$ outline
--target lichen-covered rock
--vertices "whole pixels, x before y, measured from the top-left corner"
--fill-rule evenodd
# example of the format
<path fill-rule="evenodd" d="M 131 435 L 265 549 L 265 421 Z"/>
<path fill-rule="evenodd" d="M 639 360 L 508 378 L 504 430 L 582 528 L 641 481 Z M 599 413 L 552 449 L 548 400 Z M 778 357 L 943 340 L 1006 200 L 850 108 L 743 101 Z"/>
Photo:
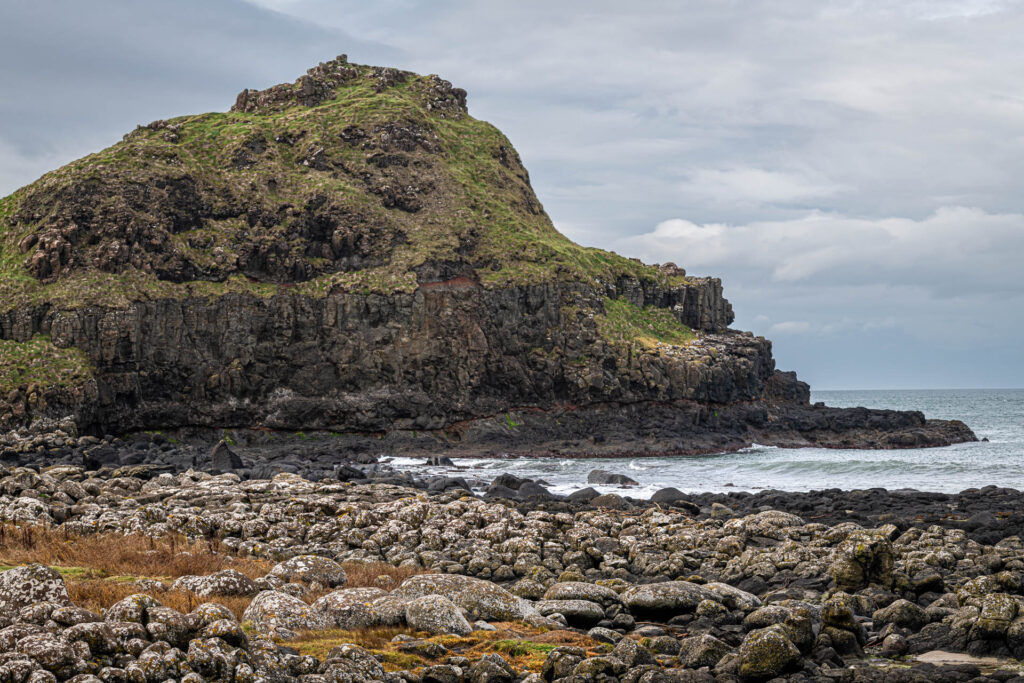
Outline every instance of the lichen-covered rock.
<path fill-rule="evenodd" d="M 443 634 L 466 635 L 472 632 L 472 627 L 462 614 L 458 606 L 446 597 L 439 595 L 428 595 L 411 600 L 406 607 L 405 620 L 409 627 L 414 630 L 425 631 L 432 634 Z"/>
<path fill-rule="evenodd" d="M 992 639 L 1003 638 L 1018 613 L 1018 604 L 1012 596 L 1002 593 L 997 593 L 985 596 L 982 600 L 980 613 L 972 633 L 976 638 Z"/>
<path fill-rule="evenodd" d="M 345 571 L 340 564 L 331 559 L 315 555 L 300 555 L 281 562 L 272 568 L 269 575 L 287 582 L 301 581 L 307 583 L 316 583 L 329 588 L 338 587 L 344 585 L 347 579 Z"/>
<path fill-rule="evenodd" d="M 172 589 L 190 591 L 201 597 L 226 596 L 244 596 L 257 594 L 258 589 L 254 581 L 237 570 L 227 569 L 213 574 L 202 576 L 181 576 L 172 585 Z"/>
<path fill-rule="evenodd" d="M 783 673 L 798 663 L 800 659 L 800 652 L 779 626 L 750 631 L 745 637 L 739 649 L 740 660 L 739 673 L 742 678 L 752 680 L 764 680 L 773 678 Z"/>
<path fill-rule="evenodd" d="M 700 585 L 684 581 L 671 581 L 660 583 L 640 585 L 630 588 L 622 594 L 622 600 L 634 614 L 661 616 L 694 612 L 702 600 L 720 601 L 718 595 Z"/>
<path fill-rule="evenodd" d="M 606 606 L 622 602 L 617 592 L 609 587 L 591 583 L 572 581 L 555 583 L 548 587 L 543 594 L 543 600 L 584 600 Z"/>
<path fill-rule="evenodd" d="M 147 621 L 147 613 L 148 609 L 161 606 L 157 600 L 147 594 L 134 594 L 119 601 L 109 608 L 104 615 L 107 622 L 131 622 L 143 624 Z"/>
<path fill-rule="evenodd" d="M 67 642 L 51 634 L 50 633 L 25 636 L 18 641 L 16 647 L 17 652 L 30 657 L 42 667 L 62 678 L 68 678 L 69 669 L 76 663 L 76 655 Z"/>
<path fill-rule="evenodd" d="M 561 646 L 551 650 L 546 657 L 542 665 L 542 676 L 547 681 L 553 681 L 571 676 L 576 667 L 586 658 L 586 652 L 583 648 L 570 646 Z"/>
<path fill-rule="evenodd" d="M 578 599 L 574 600 L 543 600 L 536 603 L 535 607 L 539 613 L 546 617 L 557 613 L 565 617 L 570 625 L 583 628 L 587 628 L 604 619 L 604 611 L 599 604 L 585 600 Z"/>
<path fill-rule="evenodd" d="M 52 569 L 39 564 L 32 564 L 27 566 L 7 570 L 0 573 L 0 614 L 13 614 L 24 607 L 41 602 L 65 604 L 70 600 L 64 580 L 59 573 Z"/>
<path fill-rule="evenodd" d="M 756 609 L 761 606 L 761 600 L 756 596 L 750 593 L 724 583 L 718 582 L 711 582 L 703 585 L 706 590 L 710 591 L 717 596 L 720 602 L 730 609 L 737 609 L 746 612 Z"/>
<path fill-rule="evenodd" d="M 929 621 L 923 608 L 905 599 L 899 599 L 872 614 L 872 621 L 875 628 L 880 630 L 884 625 L 891 624 L 903 628 L 908 628 L 916 632 Z"/>
<path fill-rule="evenodd" d="M 754 537 L 762 537 L 780 540 L 786 537 L 785 529 L 804 525 L 804 520 L 796 515 L 776 510 L 768 510 L 729 521 L 723 526 L 726 533 L 733 534 L 747 538 Z"/>
<path fill-rule="evenodd" d="M 683 666 L 690 669 L 697 669 L 703 667 L 714 667 L 724 655 L 731 651 L 730 647 L 724 642 L 708 634 L 701 634 L 683 639 L 680 643 L 678 655 Z"/>
<path fill-rule="evenodd" d="M 326 656 L 320 668 L 320 673 L 325 674 L 336 681 L 364 681 L 385 680 L 387 676 L 380 662 L 364 649 L 354 644 L 342 644 L 331 649 Z"/>
<path fill-rule="evenodd" d="M 385 591 L 378 588 L 368 587 L 364 588 L 352 588 L 338 590 L 321 597 L 312 604 L 313 609 L 326 615 L 333 620 L 337 628 L 348 630 L 367 628 L 380 624 L 382 619 L 373 605 L 374 601 L 386 595 Z"/>
<path fill-rule="evenodd" d="M 393 599 L 404 599 L 409 600 L 427 595 L 444 595 L 474 618 L 489 621 L 505 621 L 522 620 L 535 611 L 520 598 L 491 582 L 461 575 L 444 575 L 427 574 L 409 577 L 389 595 Z"/>
<path fill-rule="evenodd" d="M 263 591 L 254 598 L 243 614 L 243 621 L 250 622 L 258 632 L 290 638 L 298 630 L 322 630 L 334 627 L 334 620 L 327 615 L 315 609 L 298 598 L 276 591 Z"/>
<path fill-rule="evenodd" d="M 849 535 L 835 550 L 830 571 L 838 589 L 853 593 L 874 583 L 886 588 L 893 586 L 894 549 L 888 537 L 874 531 L 859 531 Z"/>

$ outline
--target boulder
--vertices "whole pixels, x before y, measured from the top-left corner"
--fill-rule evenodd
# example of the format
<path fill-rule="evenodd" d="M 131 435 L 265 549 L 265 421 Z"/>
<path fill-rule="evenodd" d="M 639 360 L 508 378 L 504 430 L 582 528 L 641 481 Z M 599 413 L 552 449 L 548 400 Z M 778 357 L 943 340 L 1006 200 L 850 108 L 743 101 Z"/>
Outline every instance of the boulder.
<path fill-rule="evenodd" d="M 637 481 L 623 474 L 613 473 L 606 470 L 596 469 L 588 473 L 587 480 L 587 484 L 626 486 L 634 486 L 638 484 Z"/>
<path fill-rule="evenodd" d="M 680 643 L 679 654 L 681 664 L 688 669 L 697 669 L 703 667 L 714 667 L 724 655 L 732 649 L 724 642 L 708 634 L 700 634 L 683 639 Z"/>
<path fill-rule="evenodd" d="M 279 563 L 272 568 L 269 575 L 287 582 L 301 581 L 307 583 L 317 583 L 330 588 L 338 587 L 344 585 L 347 580 L 345 571 L 340 564 L 331 559 L 315 555 L 299 555 Z"/>
<path fill-rule="evenodd" d="M 877 532 L 864 530 L 852 533 L 834 550 L 831 573 L 837 587 L 842 591 L 855 592 L 873 583 L 889 589 L 893 584 L 893 575 L 894 553 L 891 541 L 885 536 Z"/>
<path fill-rule="evenodd" d="M 523 600 L 495 584 L 481 579 L 460 575 L 423 574 L 408 578 L 387 597 L 394 599 L 403 599 L 407 601 L 428 595 L 444 595 L 476 619 L 482 619 L 488 621 L 507 621 L 522 620 L 535 611 L 526 604 Z"/>
<path fill-rule="evenodd" d="M 242 596 L 253 595 L 259 592 L 255 582 L 247 576 L 236 570 L 230 569 L 203 576 L 186 575 L 179 578 L 172 584 L 172 589 L 190 591 L 201 597 L 224 596 Z"/>
<path fill-rule="evenodd" d="M 473 629 L 456 604 L 442 595 L 428 595 L 411 600 L 407 605 L 405 616 L 407 625 L 413 630 L 424 631 L 435 635 L 444 634 L 450 634 L 462 636 L 471 633 Z"/>
<path fill-rule="evenodd" d="M 800 653 L 796 646 L 788 639 L 780 627 L 775 626 L 748 632 L 739 649 L 740 660 L 739 673 L 742 678 L 752 680 L 765 680 L 774 678 L 795 667 L 800 662 Z"/>
<path fill-rule="evenodd" d="M 634 615 L 669 616 L 694 612 L 702 600 L 722 601 L 717 595 L 704 587 L 697 584 L 684 581 L 670 581 L 666 582 L 633 586 L 622 594 L 622 599 Z"/>
<path fill-rule="evenodd" d="M 918 631 L 929 621 L 923 608 L 905 599 L 899 599 L 882 609 L 875 611 L 872 616 L 872 621 L 875 629 L 880 631 L 883 626 L 890 624 L 903 628 L 908 628 L 914 631 Z"/>
<path fill-rule="evenodd" d="M 24 607 L 41 602 L 49 602 L 61 604 L 69 603 L 70 599 L 65 582 L 59 573 L 48 567 L 38 564 L 33 564 L 0 572 L 0 614 L 14 614 Z"/>
<path fill-rule="evenodd" d="M 209 456 L 211 464 L 211 469 L 216 472 L 233 472 L 243 467 L 243 462 L 239 456 L 230 448 L 226 441 L 222 440 L 210 450 Z"/>
<path fill-rule="evenodd" d="M 599 492 L 591 487 L 577 490 L 567 496 L 566 498 L 570 503 L 584 504 L 589 503 L 596 498 L 600 496 Z"/>
<path fill-rule="evenodd" d="M 617 510 L 623 510 L 633 507 L 630 503 L 620 495 L 612 493 L 595 496 L 589 503 L 595 507 Z"/>
<path fill-rule="evenodd" d="M 688 500 L 685 494 L 676 488 L 672 487 L 668 487 L 656 491 L 651 497 L 651 501 L 660 505 L 665 505 L 680 508 L 691 514 L 700 514 L 700 507 Z"/>
<path fill-rule="evenodd" d="M 536 603 L 535 607 L 539 613 L 545 616 L 550 616 L 554 614 L 560 614 L 565 618 L 569 625 L 582 628 L 589 628 L 604 619 L 604 611 L 599 604 L 586 600 L 570 599 L 568 600 L 542 600 Z"/>
<path fill-rule="evenodd" d="M 147 612 L 150 608 L 159 607 L 160 603 L 150 596 L 145 594 L 134 594 L 122 599 L 110 607 L 105 614 L 105 620 L 109 622 L 129 622 L 142 624 L 147 621 Z"/>
<path fill-rule="evenodd" d="M 297 630 L 323 630 L 334 627 L 335 621 L 326 614 L 315 609 L 297 598 L 278 591 L 263 591 L 254 598 L 243 614 L 242 621 L 248 621 L 259 632 L 282 637 L 292 637 Z"/>
<path fill-rule="evenodd" d="M 620 603 L 621 600 L 618 593 L 609 587 L 591 583 L 574 581 L 554 583 L 543 594 L 543 600 L 584 600 L 599 604 L 606 607 L 612 604 Z"/>
<path fill-rule="evenodd" d="M 334 621 L 336 627 L 347 630 L 353 630 L 375 626 L 380 623 L 380 617 L 372 605 L 373 601 L 385 595 L 385 591 L 378 588 L 366 587 L 368 588 L 352 588 L 335 591 L 316 600 L 312 605 L 313 609 L 326 615 Z"/>

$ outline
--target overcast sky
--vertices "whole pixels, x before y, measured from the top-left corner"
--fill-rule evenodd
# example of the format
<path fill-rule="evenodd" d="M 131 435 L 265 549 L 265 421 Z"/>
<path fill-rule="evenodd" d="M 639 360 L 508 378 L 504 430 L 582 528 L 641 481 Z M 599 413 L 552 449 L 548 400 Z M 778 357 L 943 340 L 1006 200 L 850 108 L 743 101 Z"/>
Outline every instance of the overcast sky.
<path fill-rule="evenodd" d="M 1024 49 L 1024 3 L 981 0 L 828 1 L 824 0 L 615 0 L 359 0 L 3 0 L 0 17 L 0 196 L 62 164 L 115 142 L 137 124 L 187 113 L 228 109 L 239 90 L 293 80 L 311 65 L 346 52 L 351 60 L 439 74 L 469 91 L 470 112 L 501 127 L 520 151 L 541 200 L 559 229 L 579 242 L 655 262 L 674 261 L 692 273 L 720 276 L 737 313 L 736 326 L 773 338 L 780 368 L 795 370 L 815 388 L 1024 387 L 1024 205 Z"/>

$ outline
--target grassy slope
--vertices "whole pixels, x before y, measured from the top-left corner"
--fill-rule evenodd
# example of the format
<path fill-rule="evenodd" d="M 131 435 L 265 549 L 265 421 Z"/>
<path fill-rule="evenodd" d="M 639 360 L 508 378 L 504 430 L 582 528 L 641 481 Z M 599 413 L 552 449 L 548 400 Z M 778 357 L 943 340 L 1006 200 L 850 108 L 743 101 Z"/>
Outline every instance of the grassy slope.
<path fill-rule="evenodd" d="M 409 240 L 395 249 L 390 262 L 381 267 L 323 275 L 295 286 L 294 291 L 323 296 L 334 287 L 367 292 L 413 291 L 417 283 L 411 269 L 426 261 L 457 258 L 455 250 L 467 237 L 474 242 L 473 261 L 486 265 L 479 273 L 485 286 L 494 287 L 558 280 L 586 282 L 609 281 L 623 275 L 664 281 L 666 277 L 657 270 L 609 252 L 578 246 L 556 231 L 525 182 L 517 178 L 497 159 L 497 149 L 513 147 L 495 127 L 467 116 L 443 118 L 428 110 L 420 93 L 426 80 L 418 77 L 377 93 L 366 78 L 340 88 L 337 98 L 313 108 L 297 106 L 275 113 L 211 113 L 174 119 L 167 123 L 179 126 L 177 142 L 166 141 L 162 130 L 139 129 L 117 144 L 43 176 L 40 180 L 0 201 L 0 301 L 4 310 L 25 304 L 53 303 L 70 308 L 90 304 L 125 307 L 137 299 L 218 295 L 237 290 L 268 297 L 280 290 L 278 285 L 254 282 L 237 275 L 220 282 L 170 283 L 130 268 L 117 274 L 88 270 L 74 271 L 49 284 L 41 284 L 26 271 L 18 243 L 28 233 L 46 229 L 46 217 L 33 224 L 12 228 L 9 221 L 29 192 L 58 193 L 86 179 L 119 177 L 144 184 L 151 178 L 190 176 L 207 186 L 239 197 L 258 192 L 260 201 L 302 205 L 315 191 L 345 198 L 346 205 L 396 224 Z M 441 172 L 437 174 L 437 199 L 415 215 L 386 209 L 349 175 L 316 171 L 298 163 L 308 146 L 323 145 L 333 161 L 354 167 L 367 164 L 364 150 L 338 142 L 341 131 L 354 123 L 366 130 L 391 121 L 409 122 L 432 130 L 439 139 Z M 198 262 L 231 253 L 242 219 L 224 219 L 174 236 L 182 249 Z M 273 145 L 272 157 L 244 170 L 231 167 L 231 155 L 255 133 L 272 142 L 275 136 L 306 134 L 293 146 Z M 188 246 L 200 241 L 202 249 Z M 112 207 L 118 198 L 107 197 Z M 277 186 L 267 191 L 271 179 Z"/>

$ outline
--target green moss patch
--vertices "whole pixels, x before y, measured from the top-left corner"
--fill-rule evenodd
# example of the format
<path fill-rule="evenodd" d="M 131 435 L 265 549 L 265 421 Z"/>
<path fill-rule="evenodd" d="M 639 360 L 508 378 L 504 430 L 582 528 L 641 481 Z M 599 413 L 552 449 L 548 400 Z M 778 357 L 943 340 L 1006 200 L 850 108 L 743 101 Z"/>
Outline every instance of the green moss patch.
<path fill-rule="evenodd" d="M 92 367 L 83 353 L 76 348 L 59 348 L 52 344 L 49 337 L 40 335 L 26 342 L 19 342 L 8 340 L 0 340 L 0 393 L 5 394 L 13 390 L 35 385 L 45 387 L 79 386 L 92 378 Z"/>
<path fill-rule="evenodd" d="M 595 316 L 599 332 L 604 338 L 620 342 L 637 344 L 646 348 L 653 348 L 660 344 L 675 345 L 684 345 L 695 338 L 695 334 L 690 328 L 679 321 L 669 310 L 650 306 L 641 308 L 623 299 L 604 298 L 605 313 Z"/>

